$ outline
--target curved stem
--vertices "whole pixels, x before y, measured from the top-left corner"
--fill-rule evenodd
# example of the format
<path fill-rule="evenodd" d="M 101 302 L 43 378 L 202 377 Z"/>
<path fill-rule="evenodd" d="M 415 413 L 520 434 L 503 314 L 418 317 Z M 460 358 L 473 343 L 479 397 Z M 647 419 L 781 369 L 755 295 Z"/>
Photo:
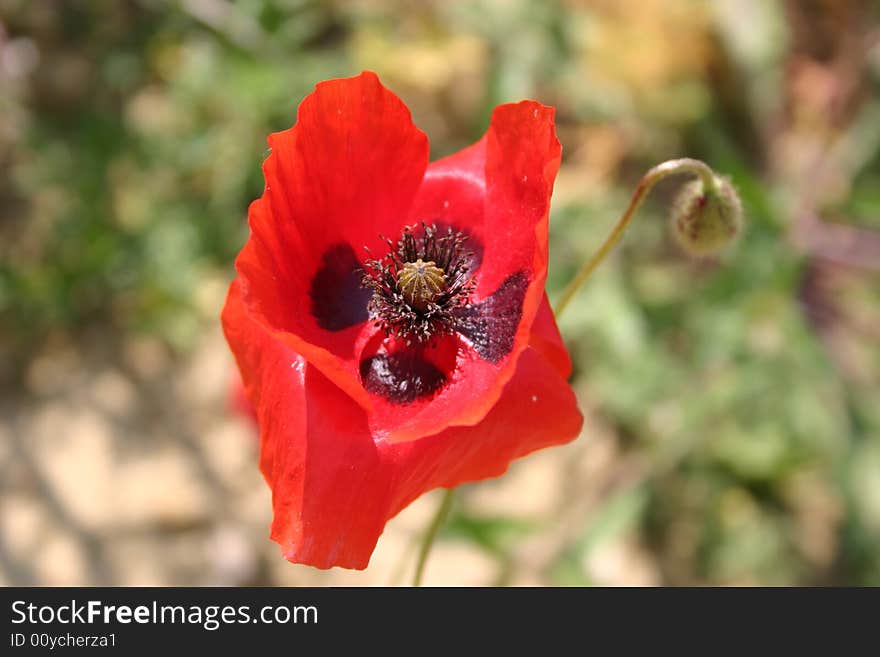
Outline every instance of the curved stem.
<path fill-rule="evenodd" d="M 420 586 L 427 559 L 433 546 L 437 534 L 447 518 L 451 509 L 454 497 L 455 488 L 450 488 L 445 491 L 444 496 L 431 523 L 428 527 L 423 537 L 419 553 L 412 585 L 416 587 Z"/>
<path fill-rule="evenodd" d="M 670 175 L 691 174 L 700 177 L 707 190 L 714 185 L 715 175 L 712 169 L 702 161 L 688 158 L 665 161 L 651 169 L 642 177 L 633 195 L 627 208 L 599 249 L 581 268 L 565 289 L 555 306 L 554 311 L 557 317 L 563 312 L 579 289 L 618 242 L 646 196 L 656 183 Z"/>

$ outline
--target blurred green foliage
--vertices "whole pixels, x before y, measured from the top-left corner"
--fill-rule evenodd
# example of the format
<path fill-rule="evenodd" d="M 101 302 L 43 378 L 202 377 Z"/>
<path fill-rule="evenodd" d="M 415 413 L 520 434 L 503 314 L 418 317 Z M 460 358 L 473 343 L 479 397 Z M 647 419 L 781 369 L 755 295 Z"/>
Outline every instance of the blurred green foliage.
<path fill-rule="evenodd" d="M 748 226 L 740 243 L 718 261 L 690 261 L 676 249 L 666 230 L 665 210 L 677 183 L 663 183 L 614 256 L 592 279 L 560 321 L 575 361 L 575 386 L 592 411 L 612 427 L 621 461 L 635 464 L 637 476 L 615 490 L 562 548 L 546 576 L 561 585 L 593 582 L 583 558 L 602 543 L 627 534 L 644 547 L 667 583 L 880 584 L 880 251 L 868 248 L 880 229 L 880 55 L 855 51 L 853 25 L 878 30 L 877 12 L 869 3 L 663 2 L 319 2 L 307 0 L 56 2 L 0 1 L 0 348 L 6 385 L 15 385 L 32 352 L 54 337 L 98 328 L 111 340 L 149 331 L 184 352 L 216 317 L 235 254 L 246 237 L 246 205 L 261 193 L 266 134 L 291 125 L 299 101 L 319 80 L 372 68 L 409 104 L 439 157 L 479 137 L 495 104 L 528 96 L 556 106 L 565 156 L 552 212 L 550 294 L 555 295 L 610 228 L 643 170 L 661 160 L 688 154 L 731 176 L 745 202 Z M 448 529 L 504 561 L 517 541 L 547 525 L 469 513 L 465 502 Z M 845 252 L 824 253 L 828 239 L 793 239 L 809 212 L 868 237 L 852 263 Z M 830 86 L 832 101 L 813 97 L 818 81 Z"/>

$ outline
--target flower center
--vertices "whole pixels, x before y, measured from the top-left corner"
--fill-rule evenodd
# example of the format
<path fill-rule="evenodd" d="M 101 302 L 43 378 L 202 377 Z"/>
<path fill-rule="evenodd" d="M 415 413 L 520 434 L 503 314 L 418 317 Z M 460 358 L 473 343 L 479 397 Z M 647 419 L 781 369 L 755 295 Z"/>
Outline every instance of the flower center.
<path fill-rule="evenodd" d="M 425 262 L 420 258 L 413 262 L 406 262 L 398 275 L 397 286 L 407 303 L 411 306 L 422 311 L 426 310 L 429 304 L 437 299 L 445 288 L 446 277 L 445 272 L 432 261 Z"/>
<path fill-rule="evenodd" d="M 436 225 L 427 226 L 423 222 L 420 236 L 413 233 L 415 227 L 406 227 L 396 244 L 386 238 L 390 250 L 384 258 L 368 260 L 364 266 L 363 286 L 373 291 L 368 307 L 371 319 L 388 334 L 405 340 L 407 344 L 427 344 L 440 336 L 453 334 L 461 320 L 461 310 L 470 306 L 469 299 L 476 285 L 474 278 L 469 275 L 472 254 L 463 248 L 468 236 L 450 229 L 440 236 Z"/>

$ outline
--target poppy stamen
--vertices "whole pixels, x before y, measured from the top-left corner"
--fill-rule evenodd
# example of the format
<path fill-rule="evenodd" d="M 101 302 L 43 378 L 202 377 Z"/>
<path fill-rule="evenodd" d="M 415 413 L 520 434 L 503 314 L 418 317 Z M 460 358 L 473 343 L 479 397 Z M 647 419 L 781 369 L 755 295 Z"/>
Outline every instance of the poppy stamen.
<path fill-rule="evenodd" d="M 470 274 L 472 254 L 463 248 L 468 236 L 448 228 L 442 236 L 436 225 L 421 223 L 421 235 L 414 234 L 415 227 L 406 227 L 397 243 L 383 238 L 390 248 L 385 258 L 368 260 L 364 266 L 363 286 L 372 290 L 373 295 L 368 305 L 370 316 L 385 333 L 403 339 L 409 344 L 426 344 L 441 336 L 454 334 L 461 319 L 460 309 L 470 307 L 469 299 L 477 283 Z"/>

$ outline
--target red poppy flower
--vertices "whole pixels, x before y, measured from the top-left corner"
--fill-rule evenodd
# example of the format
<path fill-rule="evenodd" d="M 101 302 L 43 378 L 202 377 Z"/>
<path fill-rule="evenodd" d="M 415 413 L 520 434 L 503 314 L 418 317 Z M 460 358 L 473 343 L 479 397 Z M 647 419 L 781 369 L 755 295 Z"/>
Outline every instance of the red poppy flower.
<path fill-rule="evenodd" d="M 583 420 L 566 380 L 572 368 L 544 292 L 548 255 L 548 210 L 561 150 L 554 128 L 554 109 L 529 101 L 496 107 L 484 138 L 460 152 L 428 165 L 428 138 L 413 125 L 408 108 L 367 71 L 358 77 L 321 82 L 300 106 L 294 127 L 269 136 L 271 152 L 264 164 L 265 191 L 249 208 L 250 237 L 236 260 L 237 277 L 232 283 L 221 319 L 257 418 L 261 443 L 260 467 L 272 490 L 274 516 L 271 532 L 287 559 L 320 567 L 364 568 L 387 521 L 425 491 L 503 474 L 511 460 L 543 447 L 568 442 L 578 434 Z"/>

